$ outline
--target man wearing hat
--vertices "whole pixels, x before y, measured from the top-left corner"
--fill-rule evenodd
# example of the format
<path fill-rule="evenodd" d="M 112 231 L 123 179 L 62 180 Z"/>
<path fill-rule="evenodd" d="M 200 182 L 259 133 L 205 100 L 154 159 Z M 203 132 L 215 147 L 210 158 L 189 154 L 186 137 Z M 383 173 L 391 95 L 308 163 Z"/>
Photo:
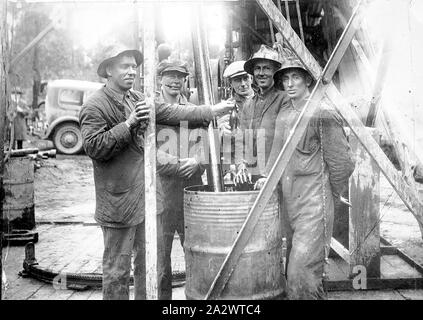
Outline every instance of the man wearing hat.
<path fill-rule="evenodd" d="M 86 153 L 93 161 L 96 201 L 95 219 L 102 227 L 104 242 L 103 265 L 103 299 L 129 299 L 129 287 L 132 252 L 134 255 L 134 277 L 135 299 L 145 299 L 145 237 L 152 236 L 144 234 L 144 142 L 143 135 L 148 123 L 150 109 L 146 105 L 142 94 L 131 89 L 134 82 L 137 68 L 142 61 L 142 54 L 137 50 L 124 50 L 114 47 L 105 59 L 100 63 L 97 72 L 99 76 L 107 79 L 105 86 L 91 95 L 82 107 L 79 118 Z M 220 104 L 216 106 L 193 107 L 187 106 L 183 108 L 177 105 L 155 105 L 156 121 L 171 124 L 178 125 L 179 121 L 186 120 L 198 123 L 211 120 L 214 116 L 229 112 L 231 105 Z M 158 239 L 159 276 L 161 271 L 160 262 L 163 257 L 162 239 Z M 165 170 L 172 170 L 176 174 L 181 168 L 181 164 L 177 163 L 175 165 L 165 164 Z M 158 231 L 161 225 L 161 217 L 158 217 Z M 158 183 L 157 190 L 162 189 Z M 162 235 L 159 231 L 158 238 Z M 158 160 L 159 164 L 164 162 Z"/>
<path fill-rule="evenodd" d="M 235 101 L 235 107 L 230 114 L 220 117 L 217 121 L 220 133 L 223 135 L 224 143 L 222 143 L 223 166 L 222 166 L 224 175 L 229 174 L 235 170 L 235 135 L 239 125 L 239 116 L 247 99 L 251 98 L 254 94 L 252 87 L 252 76 L 247 73 L 244 69 L 245 60 L 239 60 L 241 61 L 236 61 L 227 66 L 223 74 L 223 77 L 228 80 L 231 87 L 231 99 Z M 230 143 L 225 143 L 226 137 L 230 137 Z M 229 152 L 231 159 L 225 159 L 225 157 Z"/>
<path fill-rule="evenodd" d="M 348 184 L 348 180 L 354 169 L 354 163 L 341 118 L 326 102 L 324 100 L 311 118 L 305 134 L 298 145 L 280 180 L 280 201 L 283 232 L 287 239 L 287 291 L 289 299 L 321 299 L 326 297 L 323 287 L 324 265 L 329 252 L 334 216 L 334 202 L 338 199 Z M 266 173 L 269 173 L 290 133 L 310 94 L 313 78 L 298 59 L 293 54 L 285 59 L 280 70 L 276 72 L 275 79 L 281 83 L 289 98 L 289 103 L 283 105 L 277 116 L 272 150 L 266 168 Z M 257 181 L 258 189 L 262 186 L 264 179 Z"/>
<path fill-rule="evenodd" d="M 201 176 L 204 171 L 204 167 L 200 164 L 200 159 L 196 159 L 195 155 L 189 152 L 192 147 L 193 143 L 189 144 L 188 139 L 191 135 L 199 136 L 199 134 L 193 131 L 193 126 L 180 127 L 165 125 L 157 125 L 157 145 L 160 151 L 166 149 L 167 152 L 171 151 L 171 156 L 176 156 L 177 161 L 184 164 L 176 174 L 174 174 L 158 170 L 158 176 L 161 182 L 163 189 L 163 225 L 164 259 L 163 274 L 160 280 L 162 293 L 161 298 L 167 300 L 172 300 L 172 278 L 171 255 L 173 241 L 175 232 L 178 233 L 181 245 L 183 248 L 184 240 L 184 218 L 183 205 L 184 187 L 202 184 Z M 160 84 L 160 90 L 157 95 L 157 103 L 167 105 L 177 105 L 182 108 L 187 107 L 196 107 L 191 103 L 189 103 L 183 94 L 186 78 L 189 74 L 186 63 L 176 60 L 170 61 L 166 59 L 160 62 L 157 68 L 157 77 Z M 182 144 L 186 144 L 186 158 L 181 159 L 181 150 Z M 186 130 L 186 141 L 181 141 L 180 130 Z M 168 146 L 170 142 L 173 146 Z"/>
<path fill-rule="evenodd" d="M 231 97 L 235 102 L 235 108 L 234 112 L 230 115 L 226 115 L 218 119 L 219 128 L 223 133 L 230 134 L 232 130 L 238 128 L 239 118 L 239 114 L 243 108 L 243 106 L 246 100 L 254 95 L 254 92 L 251 86 L 252 84 L 252 76 L 247 73 L 244 69 L 245 61 L 241 60 L 232 63 L 226 68 L 223 74 L 224 78 L 228 79 L 229 83 L 231 87 Z"/>
<path fill-rule="evenodd" d="M 286 93 L 275 88 L 273 76 L 280 67 L 279 55 L 277 51 L 262 44 L 260 48 L 244 65 L 244 69 L 248 74 L 252 75 L 258 90 L 251 99 L 247 100 L 241 112 L 240 119 L 240 127 L 244 134 L 246 159 L 244 159 L 249 172 L 252 174 L 252 181 L 247 172 L 246 168 L 243 164 L 239 165 L 238 171 L 234 180 L 236 184 L 242 184 L 247 182 L 254 182 L 259 178 L 263 176 L 267 160 L 271 150 L 274 137 L 275 121 L 278 113 L 282 105 L 288 101 Z M 248 143 L 250 139 L 254 143 Z M 236 159 L 238 164 L 240 159 Z M 250 148 L 251 144 L 254 147 Z"/>

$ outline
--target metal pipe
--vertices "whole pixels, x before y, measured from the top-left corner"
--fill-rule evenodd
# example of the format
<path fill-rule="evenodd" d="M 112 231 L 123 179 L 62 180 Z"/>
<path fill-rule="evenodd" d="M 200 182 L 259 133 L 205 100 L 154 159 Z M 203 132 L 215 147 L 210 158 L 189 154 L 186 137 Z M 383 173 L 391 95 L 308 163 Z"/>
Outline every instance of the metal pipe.
<path fill-rule="evenodd" d="M 207 40 L 206 33 L 202 22 L 204 21 L 203 8 L 201 3 L 196 6 L 196 14 L 194 14 L 194 24 L 192 30 L 192 38 L 196 76 L 198 84 L 198 95 L 200 103 L 211 105 L 215 104 L 215 100 L 213 94 L 213 88 Z M 208 184 L 213 186 L 214 192 L 220 192 L 224 190 L 222 175 L 221 171 L 220 162 L 218 158 L 219 150 L 217 150 L 217 140 L 215 136 L 215 119 L 210 122 L 208 129 L 208 135 L 210 150 L 210 168 L 212 181 L 208 181 Z"/>

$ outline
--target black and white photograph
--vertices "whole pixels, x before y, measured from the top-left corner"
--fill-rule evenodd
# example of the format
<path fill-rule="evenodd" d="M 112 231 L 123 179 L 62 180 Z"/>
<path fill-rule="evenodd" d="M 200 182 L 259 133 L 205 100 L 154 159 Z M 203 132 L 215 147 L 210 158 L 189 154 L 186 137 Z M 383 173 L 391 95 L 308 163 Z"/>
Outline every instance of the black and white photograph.
<path fill-rule="evenodd" d="M 273 318 L 267 315 L 292 300 L 423 300 L 423 0 L 0 0 L 0 300 L 144 300 L 143 307 L 154 305 L 153 318 Z"/>

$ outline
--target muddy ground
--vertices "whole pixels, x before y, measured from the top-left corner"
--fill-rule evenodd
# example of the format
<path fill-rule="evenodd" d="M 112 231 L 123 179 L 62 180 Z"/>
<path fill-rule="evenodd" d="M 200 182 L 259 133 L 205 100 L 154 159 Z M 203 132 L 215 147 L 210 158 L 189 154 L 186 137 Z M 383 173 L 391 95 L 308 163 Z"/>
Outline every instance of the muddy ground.
<path fill-rule="evenodd" d="M 41 168 L 36 170 L 34 187 L 35 191 L 36 219 L 39 223 L 56 221 L 61 222 L 94 222 L 93 216 L 95 208 L 95 196 L 92 165 L 91 161 L 86 155 L 70 156 L 58 155 L 56 159 L 52 158 L 41 161 Z M 416 220 L 384 178 L 381 178 L 381 196 L 380 225 L 381 235 L 393 244 L 403 250 L 416 260 L 423 265 L 423 240 Z"/>

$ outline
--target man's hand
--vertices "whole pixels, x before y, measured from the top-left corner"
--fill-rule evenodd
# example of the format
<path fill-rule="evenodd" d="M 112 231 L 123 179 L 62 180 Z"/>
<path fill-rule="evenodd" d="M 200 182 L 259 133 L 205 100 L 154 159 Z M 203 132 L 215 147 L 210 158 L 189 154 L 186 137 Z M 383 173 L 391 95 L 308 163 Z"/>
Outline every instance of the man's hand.
<path fill-rule="evenodd" d="M 222 100 L 221 102 L 215 105 L 211 106 L 212 111 L 214 116 L 221 116 L 229 113 L 235 106 L 235 101 L 231 100 Z"/>
<path fill-rule="evenodd" d="M 137 103 L 135 108 L 131 113 L 126 121 L 125 121 L 130 128 L 133 128 L 137 126 L 142 122 L 148 122 L 150 113 L 150 108 L 146 105 L 145 100 Z"/>
<path fill-rule="evenodd" d="M 268 178 L 263 177 L 261 178 L 259 178 L 256 182 L 254 186 L 254 190 L 261 190 L 263 186 L 267 179 Z"/>
<path fill-rule="evenodd" d="M 181 165 L 178 172 L 178 176 L 182 178 L 188 179 L 195 173 L 196 173 L 198 169 L 199 171 L 200 165 L 195 158 L 183 158 L 185 159 L 180 159 L 179 161 Z"/>
<path fill-rule="evenodd" d="M 247 169 L 245 161 L 238 166 L 238 170 L 233 180 L 236 187 L 239 184 L 252 183 L 251 178 L 251 174 Z"/>

